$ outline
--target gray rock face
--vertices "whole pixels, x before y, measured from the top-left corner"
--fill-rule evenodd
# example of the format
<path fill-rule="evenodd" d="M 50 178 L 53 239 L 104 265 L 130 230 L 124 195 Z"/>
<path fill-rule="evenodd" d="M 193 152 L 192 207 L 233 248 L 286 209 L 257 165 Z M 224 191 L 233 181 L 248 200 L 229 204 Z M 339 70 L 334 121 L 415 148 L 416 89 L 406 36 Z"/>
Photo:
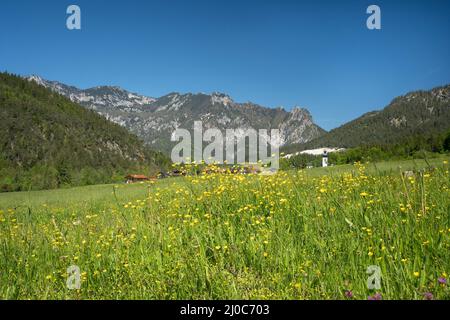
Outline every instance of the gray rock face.
<path fill-rule="evenodd" d="M 152 98 L 129 92 L 119 87 L 101 86 L 83 90 L 54 81 L 49 81 L 36 76 L 29 76 L 28 80 L 33 81 L 69 98 L 73 101 L 101 114 L 110 120 L 123 126 L 141 138 L 151 147 L 169 153 L 174 143 L 169 140 L 174 130 L 180 128 L 192 130 L 194 121 L 202 121 L 204 129 L 217 128 L 221 130 L 242 128 L 265 129 L 280 129 L 282 145 L 296 143 L 304 143 L 322 135 L 326 132 L 314 123 L 311 115 L 307 109 L 296 107 L 289 112 L 281 108 L 267 108 L 250 102 L 244 103 L 237 103 L 228 95 L 216 92 L 209 95 L 201 93 L 195 94 L 189 93 L 185 94 L 173 93 L 157 98 Z"/>

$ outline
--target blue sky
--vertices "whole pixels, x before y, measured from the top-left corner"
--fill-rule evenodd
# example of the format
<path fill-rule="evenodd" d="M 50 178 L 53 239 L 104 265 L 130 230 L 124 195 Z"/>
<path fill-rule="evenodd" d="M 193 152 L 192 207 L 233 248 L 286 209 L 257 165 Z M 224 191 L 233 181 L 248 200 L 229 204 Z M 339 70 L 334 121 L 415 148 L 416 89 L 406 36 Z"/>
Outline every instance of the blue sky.
<path fill-rule="evenodd" d="M 241 0 L 176 0 L 140 1 L 64 0 L 46 1 L 2 0 L 0 4 L 0 70 L 24 75 L 33 74 L 85 88 L 98 85 L 118 85 L 128 90 L 156 97 L 172 92 L 225 92 L 240 102 L 250 101 L 271 107 L 283 106 L 288 110 L 297 105 L 308 108 L 317 123 L 326 129 L 331 129 L 368 111 L 384 107 L 396 96 L 418 89 L 426 89 L 450 83 L 450 1 L 444 0 L 335 1 Z M 66 27 L 66 7 L 71 4 L 80 5 L 82 17 L 82 31 L 69 31 Z M 366 26 L 366 9 L 372 3 L 381 7 L 382 30 L 368 30 Z"/>

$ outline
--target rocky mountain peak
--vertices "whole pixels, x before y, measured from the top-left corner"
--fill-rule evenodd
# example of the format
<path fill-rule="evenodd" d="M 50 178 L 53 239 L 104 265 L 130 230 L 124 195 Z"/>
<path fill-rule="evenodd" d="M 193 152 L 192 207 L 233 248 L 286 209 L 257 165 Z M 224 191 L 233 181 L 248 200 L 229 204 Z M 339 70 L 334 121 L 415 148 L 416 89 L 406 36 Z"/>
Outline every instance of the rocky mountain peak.
<path fill-rule="evenodd" d="M 43 85 L 44 83 L 44 81 L 40 76 L 36 75 L 32 75 L 26 78 L 30 81 L 33 81 L 40 85 Z"/>
<path fill-rule="evenodd" d="M 233 104 L 234 102 L 230 96 L 226 94 L 217 92 L 213 92 L 211 96 L 211 103 L 214 104 L 221 104 L 227 107 Z"/>

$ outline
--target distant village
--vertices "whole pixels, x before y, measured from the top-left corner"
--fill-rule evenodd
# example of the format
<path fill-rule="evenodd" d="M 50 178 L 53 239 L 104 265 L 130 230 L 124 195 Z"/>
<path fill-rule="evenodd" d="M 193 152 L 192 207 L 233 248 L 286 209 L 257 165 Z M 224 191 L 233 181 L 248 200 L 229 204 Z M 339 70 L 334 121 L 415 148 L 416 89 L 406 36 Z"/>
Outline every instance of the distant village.
<path fill-rule="evenodd" d="M 213 168 L 205 166 L 205 168 L 201 169 L 192 170 L 174 169 L 168 172 L 163 172 L 161 171 L 157 174 L 153 176 L 148 176 L 140 174 L 130 174 L 125 177 L 126 183 L 131 183 L 147 181 L 154 181 L 167 178 L 174 177 L 186 176 L 191 175 L 199 175 L 219 173 L 224 174 L 272 174 L 276 172 L 274 170 L 266 169 L 259 165 L 252 165 L 248 164 L 250 165 L 240 166 L 226 167 L 214 166 Z"/>
<path fill-rule="evenodd" d="M 249 164 L 247 165 L 236 165 L 231 167 L 215 166 L 213 168 L 206 166 L 202 169 L 196 169 L 195 171 L 189 170 L 191 171 L 180 169 L 174 169 L 168 172 L 161 171 L 157 174 L 152 176 L 148 176 L 140 174 L 129 174 L 125 177 L 125 181 L 127 184 L 139 182 L 154 181 L 161 179 L 191 175 L 200 175 L 217 173 L 226 174 L 253 174 L 270 175 L 276 173 L 277 170 L 270 168 L 266 168 L 258 164 Z M 344 151 L 346 149 L 340 148 L 320 148 L 318 149 L 306 150 L 292 154 L 283 155 L 283 158 L 288 159 L 299 154 L 322 155 L 322 167 L 329 167 L 328 156 L 329 153 Z M 307 166 L 307 168 L 312 168 L 312 166 Z"/>

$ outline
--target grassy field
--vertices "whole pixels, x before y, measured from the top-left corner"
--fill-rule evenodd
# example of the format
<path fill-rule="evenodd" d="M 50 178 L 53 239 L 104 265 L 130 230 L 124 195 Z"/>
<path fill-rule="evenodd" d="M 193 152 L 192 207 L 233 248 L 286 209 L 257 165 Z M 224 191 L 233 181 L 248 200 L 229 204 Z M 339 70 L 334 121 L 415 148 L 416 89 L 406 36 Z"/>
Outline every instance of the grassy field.
<path fill-rule="evenodd" d="M 245 175 L 211 175 L 161 180 L 153 184 L 106 185 L 46 191 L 0 194 L 0 299 L 300 299 L 364 299 L 379 294 L 386 299 L 450 299 L 447 281 L 450 268 L 450 184 L 448 157 L 427 162 L 423 160 L 381 163 L 284 172 L 271 176 Z M 67 268 L 73 265 L 80 266 L 82 283 L 79 290 L 67 290 Z M 381 289 L 367 289 L 367 268 L 373 264 L 381 268 Z M 413 174 L 401 175 L 405 170 L 414 170 Z"/>

